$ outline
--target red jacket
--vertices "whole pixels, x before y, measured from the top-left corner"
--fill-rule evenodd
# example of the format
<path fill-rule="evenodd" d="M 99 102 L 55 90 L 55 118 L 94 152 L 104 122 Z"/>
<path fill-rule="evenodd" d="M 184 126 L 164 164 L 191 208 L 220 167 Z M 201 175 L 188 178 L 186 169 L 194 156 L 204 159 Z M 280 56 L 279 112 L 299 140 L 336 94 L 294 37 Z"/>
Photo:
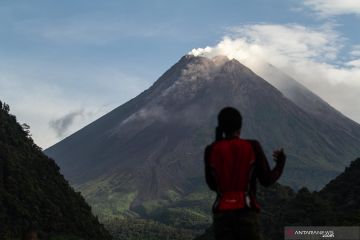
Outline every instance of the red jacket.
<path fill-rule="evenodd" d="M 258 178 L 260 182 L 263 186 L 268 186 L 272 184 L 281 176 L 285 161 L 278 161 L 273 170 L 270 169 L 269 165 L 261 146 L 256 140 L 246 140 L 235 137 L 233 138 L 220 140 L 206 147 L 205 152 L 205 171 L 206 181 L 211 190 L 216 191 L 218 195 L 213 207 L 213 211 L 216 212 L 246 208 L 261 209 L 256 200 L 256 179 Z"/>

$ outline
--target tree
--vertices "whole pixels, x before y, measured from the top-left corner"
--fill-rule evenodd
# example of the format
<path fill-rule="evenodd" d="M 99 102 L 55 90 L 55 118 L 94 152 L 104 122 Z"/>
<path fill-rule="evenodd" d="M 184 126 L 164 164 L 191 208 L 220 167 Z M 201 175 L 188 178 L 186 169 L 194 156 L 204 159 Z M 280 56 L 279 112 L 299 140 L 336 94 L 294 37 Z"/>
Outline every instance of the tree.
<path fill-rule="evenodd" d="M 28 124 L 24 123 L 21 125 L 21 126 L 23 130 L 26 134 L 27 137 L 31 137 L 30 130 L 30 126 Z"/>
<path fill-rule="evenodd" d="M 4 102 L 4 103 L 0 101 L 0 109 L 6 111 L 8 114 L 10 110 L 10 109 L 9 105 Z"/>

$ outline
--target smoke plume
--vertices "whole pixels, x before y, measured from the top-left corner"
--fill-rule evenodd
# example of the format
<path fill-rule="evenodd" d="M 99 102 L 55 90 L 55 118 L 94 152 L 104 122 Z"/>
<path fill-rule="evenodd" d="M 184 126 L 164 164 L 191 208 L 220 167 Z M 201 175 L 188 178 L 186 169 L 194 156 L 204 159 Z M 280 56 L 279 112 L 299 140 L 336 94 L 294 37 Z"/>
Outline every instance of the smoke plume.
<path fill-rule="evenodd" d="M 231 59 L 235 58 L 266 80 L 270 80 L 273 77 L 268 68 L 270 64 L 278 68 L 288 75 L 300 82 L 343 113 L 356 121 L 360 122 L 360 98 L 357 97 L 360 91 L 360 59 L 359 55 L 353 53 L 358 53 L 358 45 L 354 45 L 348 54 L 344 53 L 345 38 L 335 31 L 331 25 L 324 25 L 318 28 L 311 28 L 295 24 L 286 25 L 266 24 L 255 24 L 253 25 L 245 25 L 229 29 L 229 33 L 215 46 L 208 46 L 204 48 L 193 49 L 189 54 L 197 56 L 203 56 L 211 58 L 218 55 L 224 55 Z M 348 55 L 345 61 L 343 55 Z"/>

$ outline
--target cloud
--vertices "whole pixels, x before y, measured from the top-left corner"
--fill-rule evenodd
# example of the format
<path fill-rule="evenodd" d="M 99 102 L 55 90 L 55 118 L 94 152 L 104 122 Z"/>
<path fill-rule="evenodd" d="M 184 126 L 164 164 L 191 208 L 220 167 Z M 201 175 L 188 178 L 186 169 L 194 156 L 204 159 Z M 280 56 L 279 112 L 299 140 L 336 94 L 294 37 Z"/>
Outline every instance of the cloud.
<path fill-rule="evenodd" d="M 335 60 L 342 43 L 342 39 L 338 33 L 332 30 L 330 26 L 325 25 L 317 29 L 311 29 L 304 26 L 293 24 L 286 25 L 264 24 L 255 24 L 253 25 L 245 25 L 238 27 L 229 28 L 230 33 L 216 46 L 197 49 L 193 49 L 191 53 L 195 55 L 204 54 L 215 56 L 223 54 L 231 58 L 235 58 L 239 60 L 247 60 L 257 56 L 254 58 L 272 59 L 272 61 L 280 62 L 284 63 L 290 61 L 298 61 L 306 59 L 308 60 L 312 59 L 321 58 L 327 60 Z"/>
<path fill-rule="evenodd" d="M 131 115 L 120 123 L 120 126 L 126 124 L 130 123 L 134 121 L 142 121 L 146 120 L 147 122 L 151 122 L 154 120 L 159 120 L 164 122 L 167 121 L 167 117 L 163 108 L 163 107 L 154 105 L 156 106 L 151 106 L 145 107 L 143 108 Z"/>
<path fill-rule="evenodd" d="M 351 56 L 357 58 L 355 57 L 360 57 L 360 45 L 356 45 L 354 46 L 353 46 L 351 51 L 350 54 Z"/>
<path fill-rule="evenodd" d="M 85 126 L 131 98 L 135 96 L 145 89 L 150 83 L 141 78 L 123 73 L 117 66 L 99 66 L 79 65 L 75 68 L 62 67 L 48 63 L 25 60 L 6 58 L 8 59 L 0 59 L 0 91 L 1 101 L 4 101 L 10 105 L 11 113 L 15 115 L 20 123 L 26 123 L 30 125 L 32 137 L 36 143 L 44 149 L 54 144 L 63 138 Z M 66 120 L 63 126 L 68 126 L 66 131 L 62 135 L 49 125 L 49 122 L 62 118 L 68 113 L 72 113 L 80 109 L 84 109 L 83 115 L 75 117 L 71 125 L 66 125 Z M 56 126 L 61 129 L 60 121 Z"/>
<path fill-rule="evenodd" d="M 264 72 L 263 70 L 264 62 L 267 62 L 277 67 L 303 84 L 346 115 L 360 122 L 360 98 L 357 97 L 360 91 L 360 68 L 357 60 L 350 59 L 343 62 L 339 56 L 343 47 L 345 39 L 329 25 L 322 26 L 317 28 L 311 28 L 295 24 L 287 25 L 265 24 L 256 24 L 230 28 L 231 32 L 226 36 L 216 46 L 194 49 L 190 53 L 197 55 L 201 55 L 211 57 L 218 55 L 225 55 L 230 58 L 234 58 L 246 65 L 261 76 Z"/>
<path fill-rule="evenodd" d="M 52 120 L 49 122 L 49 126 L 55 131 L 58 137 L 62 137 L 67 134 L 67 132 L 71 126 L 74 122 L 76 118 L 80 117 L 84 117 L 84 109 L 80 109 L 69 113 L 62 117 L 54 120 Z"/>
<path fill-rule="evenodd" d="M 161 22 L 155 23 L 150 23 L 146 25 L 133 22 L 127 22 L 117 18 L 106 17 L 106 16 L 96 18 L 83 16 L 82 18 L 70 17 L 58 22 L 44 22 L 43 20 L 31 19 L 24 20 L 13 23 L 15 32 L 24 35 L 31 35 L 54 42 L 88 44 L 105 45 L 129 38 L 130 39 L 138 38 L 175 37 L 179 36 L 179 30 L 173 27 L 168 23 Z"/>
<path fill-rule="evenodd" d="M 303 4 L 317 13 L 321 16 L 325 17 L 328 16 L 342 15 L 347 14 L 351 14 L 360 15 L 360 1 L 358 0 L 303 0 Z"/>

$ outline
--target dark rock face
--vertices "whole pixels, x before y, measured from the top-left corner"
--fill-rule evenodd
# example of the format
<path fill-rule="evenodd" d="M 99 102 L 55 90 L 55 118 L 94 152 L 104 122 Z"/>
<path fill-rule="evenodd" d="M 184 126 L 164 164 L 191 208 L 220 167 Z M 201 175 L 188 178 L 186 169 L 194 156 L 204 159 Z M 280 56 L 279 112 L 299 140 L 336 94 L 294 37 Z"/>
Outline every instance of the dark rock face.
<path fill-rule="evenodd" d="M 216 124 L 216 115 L 223 106 L 234 106 L 242 112 L 244 118 L 242 134 L 244 138 L 259 139 L 269 156 L 273 148 L 284 147 L 288 156 L 288 162 L 281 182 L 296 188 L 303 186 L 319 189 L 343 170 L 346 165 L 360 153 L 360 126 L 342 115 L 304 87 L 292 80 L 291 94 L 278 86 L 283 93 L 236 60 L 230 60 L 224 57 L 211 59 L 187 55 L 182 58 L 154 83 L 149 89 L 45 151 L 47 155 L 55 159 L 64 175 L 90 199 L 100 196 L 110 189 L 114 192 L 134 192 L 136 196 L 131 202 L 132 209 L 145 200 L 162 198 L 166 191 L 171 190 L 181 195 L 195 190 L 194 185 L 203 185 L 203 167 L 202 156 L 204 147 L 212 141 Z M 320 114 L 316 109 L 320 109 L 325 114 Z"/>

